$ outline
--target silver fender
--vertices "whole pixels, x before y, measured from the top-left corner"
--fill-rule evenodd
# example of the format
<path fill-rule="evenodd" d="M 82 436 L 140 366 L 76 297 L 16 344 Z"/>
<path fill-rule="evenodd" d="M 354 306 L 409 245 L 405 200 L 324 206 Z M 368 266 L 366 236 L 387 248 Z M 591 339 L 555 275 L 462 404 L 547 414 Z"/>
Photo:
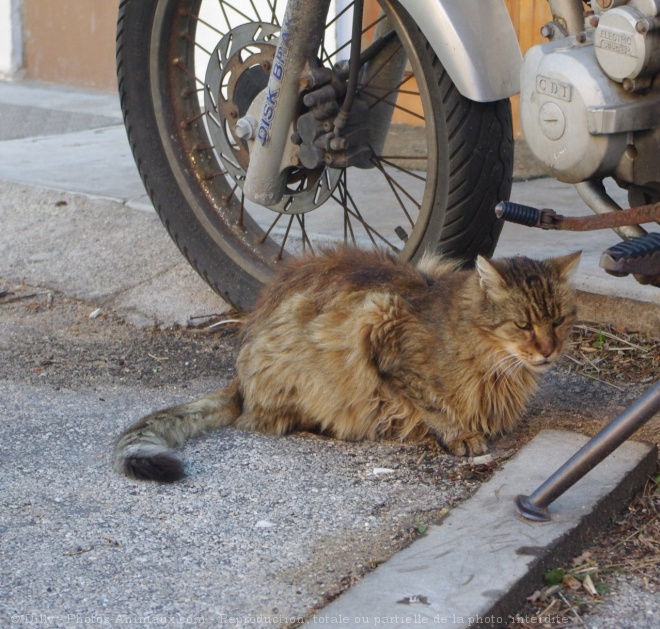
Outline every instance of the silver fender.
<path fill-rule="evenodd" d="M 514 28 L 503 0 L 398 0 L 420 28 L 459 91 L 464 96 L 477 102 L 488 102 L 508 98 L 520 91 L 520 70 L 522 58 Z"/>

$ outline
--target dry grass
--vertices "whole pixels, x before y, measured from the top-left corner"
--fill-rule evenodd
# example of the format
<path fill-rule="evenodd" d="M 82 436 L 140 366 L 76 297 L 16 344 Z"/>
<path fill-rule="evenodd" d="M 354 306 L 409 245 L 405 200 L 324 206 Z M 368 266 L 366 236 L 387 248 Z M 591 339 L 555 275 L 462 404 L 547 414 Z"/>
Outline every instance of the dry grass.
<path fill-rule="evenodd" d="M 574 559 L 569 566 L 558 567 L 545 574 L 546 586 L 529 595 L 526 605 L 509 624 L 510 628 L 520 628 L 566 626 L 586 626 L 581 616 L 608 595 L 610 576 L 615 573 L 633 573 L 641 577 L 646 589 L 660 592 L 660 467 L 653 478 L 649 479 L 642 493 L 601 533 L 595 538 L 590 548 Z"/>
<path fill-rule="evenodd" d="M 660 339 L 616 328 L 612 325 L 586 322 L 582 322 L 574 327 L 569 343 L 569 348 L 563 362 L 569 370 L 618 388 L 624 387 L 628 384 L 651 384 L 660 377 Z"/>

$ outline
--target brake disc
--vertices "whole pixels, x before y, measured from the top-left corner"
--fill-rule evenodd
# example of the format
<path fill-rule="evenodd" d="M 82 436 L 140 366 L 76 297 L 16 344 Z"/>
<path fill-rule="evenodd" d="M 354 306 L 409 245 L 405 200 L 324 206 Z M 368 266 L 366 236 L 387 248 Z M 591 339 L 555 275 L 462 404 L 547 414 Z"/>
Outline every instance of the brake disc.
<path fill-rule="evenodd" d="M 255 102 L 262 102 L 265 92 L 278 41 L 279 26 L 263 22 L 254 22 L 241 25 L 227 32 L 219 41 L 212 53 L 206 70 L 205 81 L 204 102 L 207 113 L 206 120 L 208 133 L 213 142 L 216 154 L 225 169 L 238 186 L 242 189 L 249 163 L 250 147 L 253 140 L 241 139 L 235 130 L 237 120 L 244 118 Z M 311 170 L 293 166 L 287 170 L 287 191 L 281 202 L 268 208 L 277 212 L 289 214 L 302 214 L 315 209 L 324 204 L 332 194 L 340 179 L 341 169 L 323 167 Z"/>

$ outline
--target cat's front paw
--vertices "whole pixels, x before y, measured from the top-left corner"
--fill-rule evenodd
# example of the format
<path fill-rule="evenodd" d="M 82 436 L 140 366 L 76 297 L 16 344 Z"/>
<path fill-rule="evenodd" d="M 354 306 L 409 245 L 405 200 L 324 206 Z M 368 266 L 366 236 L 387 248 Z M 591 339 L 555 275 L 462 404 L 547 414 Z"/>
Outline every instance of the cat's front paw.
<path fill-rule="evenodd" d="M 447 450 L 452 454 L 456 456 L 476 456 L 488 453 L 488 446 L 485 437 L 481 434 L 472 433 L 467 435 L 462 435 L 458 437 L 450 442 L 446 443 Z"/>

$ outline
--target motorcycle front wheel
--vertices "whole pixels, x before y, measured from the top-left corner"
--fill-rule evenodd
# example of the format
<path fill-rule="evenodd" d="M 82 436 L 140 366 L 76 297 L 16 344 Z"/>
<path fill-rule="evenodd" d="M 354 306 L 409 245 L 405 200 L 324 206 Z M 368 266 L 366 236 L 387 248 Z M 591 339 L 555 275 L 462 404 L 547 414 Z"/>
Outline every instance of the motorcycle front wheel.
<path fill-rule="evenodd" d="M 117 36 L 117 62 L 120 99 L 129 140 L 142 180 L 165 227 L 188 261 L 217 293 L 240 310 L 250 310 L 262 285 L 271 279 L 282 259 L 335 242 L 387 249 L 407 260 L 416 260 L 428 249 L 470 261 L 479 254 L 492 255 L 502 226 L 492 211 L 496 203 L 510 197 L 513 158 L 511 112 L 508 100 L 480 104 L 462 97 L 417 26 L 396 0 L 382 0 L 381 6 L 397 46 L 406 56 L 403 77 L 386 98 L 375 98 L 369 92 L 374 73 L 358 87 L 358 95 L 393 108 L 384 145 L 371 159 L 370 168 L 290 168 L 285 199 L 275 208 L 258 207 L 246 200 L 241 190 L 249 162 L 249 147 L 237 137 L 233 127 L 265 89 L 285 6 L 276 0 L 242 2 L 218 0 L 121 0 Z M 330 16 L 319 58 L 329 68 L 349 57 L 351 28 L 342 28 L 342 20 L 350 20 L 350 7 Z"/>

